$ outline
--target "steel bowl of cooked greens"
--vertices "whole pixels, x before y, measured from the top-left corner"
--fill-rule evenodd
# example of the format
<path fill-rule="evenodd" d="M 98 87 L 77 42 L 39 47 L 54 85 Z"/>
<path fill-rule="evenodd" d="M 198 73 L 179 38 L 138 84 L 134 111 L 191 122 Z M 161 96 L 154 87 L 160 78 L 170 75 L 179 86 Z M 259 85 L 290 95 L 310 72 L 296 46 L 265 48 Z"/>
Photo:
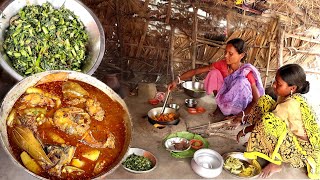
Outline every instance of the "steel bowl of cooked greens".
<path fill-rule="evenodd" d="M 135 173 L 146 173 L 152 171 L 156 168 L 157 164 L 157 159 L 151 152 L 138 148 L 130 148 L 126 155 L 124 156 L 124 160 L 122 163 L 123 168 L 130 172 Z"/>
<path fill-rule="evenodd" d="M 0 64 L 14 79 L 20 80 L 27 76 L 41 72 L 51 70 L 69 70 L 76 71 L 92 75 L 99 65 L 103 57 L 105 49 L 105 38 L 103 28 L 100 22 L 93 12 L 79 0 L 63 0 L 59 1 L 55 0 L 30 0 L 26 1 L 8 0 L 1 4 L 0 9 L 1 13 L 0 20 Z"/>

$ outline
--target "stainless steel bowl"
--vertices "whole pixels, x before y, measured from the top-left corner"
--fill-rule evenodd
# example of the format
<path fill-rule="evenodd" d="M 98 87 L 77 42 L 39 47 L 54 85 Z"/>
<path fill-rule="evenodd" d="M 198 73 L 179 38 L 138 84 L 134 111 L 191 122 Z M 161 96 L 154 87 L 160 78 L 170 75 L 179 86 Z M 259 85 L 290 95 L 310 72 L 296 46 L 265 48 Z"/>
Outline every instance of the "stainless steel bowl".
<path fill-rule="evenodd" d="M 174 138 L 167 139 L 164 144 L 167 150 L 173 152 L 181 152 L 186 151 L 190 149 L 191 145 L 188 139 L 180 137 L 172 137 Z"/>
<path fill-rule="evenodd" d="M 213 178 L 219 176 L 222 171 L 223 161 L 223 159 L 221 155 L 217 152 L 211 149 L 200 149 L 195 152 L 192 160 L 191 161 L 191 166 L 194 171 L 199 175 L 205 178 Z"/>
<path fill-rule="evenodd" d="M 19 74 L 14 68 L 11 63 L 2 46 L 2 42 L 4 41 L 4 35 L 6 30 L 9 25 L 10 18 L 18 13 L 20 9 L 27 5 L 40 5 L 46 2 L 51 3 L 55 8 L 59 8 L 63 5 L 74 13 L 83 23 L 89 35 L 88 55 L 82 68 L 82 72 L 87 74 L 92 75 L 99 66 L 104 55 L 105 47 L 105 37 L 103 28 L 99 20 L 91 10 L 78 0 L 31 0 L 7 0 L 1 4 L 0 9 L 6 17 L 4 18 L 0 18 L 0 63 L 3 68 L 15 79 L 19 81 L 23 79 L 23 75 Z"/>
<path fill-rule="evenodd" d="M 194 98 L 199 98 L 205 96 L 206 92 L 204 89 L 204 84 L 202 82 L 198 82 L 186 81 L 187 82 L 183 82 L 182 85 L 183 88 L 185 93 L 190 96 Z"/>
<path fill-rule="evenodd" d="M 179 110 L 180 106 L 177 104 L 168 104 L 168 107 L 171 108 L 176 109 L 174 110 Z"/>
<path fill-rule="evenodd" d="M 143 156 L 147 158 L 151 161 L 152 165 L 152 168 L 148 170 L 144 171 L 139 171 L 133 170 L 124 166 L 125 165 L 122 165 L 124 169 L 125 169 L 130 172 L 137 173 L 145 173 L 153 171 L 157 166 L 157 158 L 150 152 L 143 149 L 137 148 L 130 148 L 127 154 L 125 155 L 124 160 L 130 155 L 133 154 L 140 156 Z"/>
<path fill-rule="evenodd" d="M 197 101 L 194 99 L 185 99 L 185 105 L 189 108 L 195 108 L 197 105 Z"/>

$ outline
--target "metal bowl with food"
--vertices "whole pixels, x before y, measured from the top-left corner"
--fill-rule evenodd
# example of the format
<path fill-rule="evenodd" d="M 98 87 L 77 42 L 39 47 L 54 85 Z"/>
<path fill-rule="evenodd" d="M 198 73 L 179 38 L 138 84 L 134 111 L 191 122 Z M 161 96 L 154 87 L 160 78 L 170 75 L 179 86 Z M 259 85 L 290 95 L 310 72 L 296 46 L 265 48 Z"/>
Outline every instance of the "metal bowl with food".
<path fill-rule="evenodd" d="M 13 161 L 16 166 L 26 170 L 29 174 L 41 179 L 99 179 L 113 172 L 121 163 L 130 146 L 132 134 L 132 126 L 131 117 L 124 101 L 110 88 L 106 84 L 91 76 L 79 72 L 71 71 L 46 71 L 25 78 L 14 86 L 6 95 L 1 105 L 0 112 L 0 129 L 2 146 Z"/>
<path fill-rule="evenodd" d="M 179 123 L 180 119 L 179 120 L 180 115 L 177 111 L 176 109 L 165 107 L 163 114 L 161 114 L 162 110 L 162 107 L 158 107 L 150 110 L 149 111 L 147 115 L 148 115 L 148 119 L 150 123 L 154 124 L 169 125 L 176 125 Z"/>
<path fill-rule="evenodd" d="M 243 153 L 241 152 L 231 152 L 223 155 L 224 163 L 223 168 L 230 174 L 239 178 L 254 178 L 258 176 L 261 172 L 261 167 L 258 161 L 245 158 Z"/>
<path fill-rule="evenodd" d="M 6 0 L 1 4 L 0 9 L 2 12 L 0 19 L 0 64 L 15 80 L 20 80 L 29 75 L 48 70 L 75 70 L 80 71 L 86 74 L 92 75 L 99 66 L 104 55 L 105 47 L 105 37 L 103 28 L 99 20 L 91 10 L 78 0 L 63 0 L 59 1 L 53 0 L 25 0 L 21 1 L 13 0 Z M 67 21 L 56 17 L 51 19 L 54 22 L 41 23 L 35 18 L 33 20 L 29 11 L 28 18 L 25 12 L 17 16 L 18 12 L 28 5 L 42 5 L 48 2 L 53 6 L 53 9 L 58 9 L 64 7 L 75 15 L 79 19 L 81 28 L 87 33 L 85 44 L 81 42 L 72 40 L 76 37 L 80 38 L 85 36 L 77 35 L 78 29 L 74 32 L 69 29 L 59 31 L 65 27 L 59 27 L 51 23 L 56 22 L 62 24 Z M 19 23 L 18 17 L 24 17 L 38 23 L 38 27 L 32 27 L 32 25 L 28 25 L 20 30 L 18 29 L 11 37 L 18 45 L 12 45 L 15 43 L 5 42 L 5 38 L 8 34 L 10 24 Z M 47 38 L 52 38 L 52 40 L 36 40 L 31 38 L 41 33 L 45 34 Z M 59 48 L 65 51 L 59 51 L 64 53 L 69 49 L 71 53 L 66 54 L 60 53 L 51 53 L 50 59 L 45 58 L 53 48 L 55 50 L 51 52 L 57 52 Z M 60 37 L 61 32 L 66 32 L 67 36 Z M 16 36 L 22 37 L 18 41 L 14 40 Z M 26 47 L 17 49 L 16 46 L 21 46 Z M 57 32 L 51 34 L 55 29 Z M 36 41 L 40 43 L 32 43 Z M 56 42 L 56 44 L 51 43 Z"/>
<path fill-rule="evenodd" d="M 173 152 L 181 152 L 189 150 L 191 146 L 189 140 L 185 139 L 187 138 L 177 137 L 172 137 L 174 138 L 170 138 L 166 140 L 164 144 L 167 150 Z"/>
<path fill-rule="evenodd" d="M 185 93 L 190 96 L 194 98 L 198 98 L 202 97 L 206 95 L 206 91 L 204 89 L 204 84 L 201 82 L 185 81 L 187 82 L 183 82 L 182 85 L 183 88 Z"/>
<path fill-rule="evenodd" d="M 147 173 L 153 171 L 157 166 L 157 158 L 150 152 L 140 148 L 130 148 L 127 154 L 125 155 L 124 160 L 122 163 L 123 168 L 130 172 L 137 173 Z"/>

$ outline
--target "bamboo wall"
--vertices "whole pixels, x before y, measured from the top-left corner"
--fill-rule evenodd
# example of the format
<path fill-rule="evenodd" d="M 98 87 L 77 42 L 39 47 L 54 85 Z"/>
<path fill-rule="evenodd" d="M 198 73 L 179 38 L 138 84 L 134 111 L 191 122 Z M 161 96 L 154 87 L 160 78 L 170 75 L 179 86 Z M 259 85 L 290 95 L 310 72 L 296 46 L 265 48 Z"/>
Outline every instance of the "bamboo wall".
<path fill-rule="evenodd" d="M 177 75 L 189 69 L 208 64 L 223 58 L 225 43 L 231 38 L 242 37 L 248 44 L 247 61 L 256 66 L 260 71 L 265 85 L 273 79 L 274 72 L 280 65 L 288 63 L 299 63 L 307 68 L 316 66 L 316 56 L 319 55 L 320 42 L 307 37 L 293 34 L 282 16 L 259 16 L 240 9 L 231 8 L 225 5 L 221 6 L 207 4 L 181 3 L 174 3 L 170 0 L 163 4 L 156 4 L 151 0 L 140 1 L 136 0 L 82 0 L 85 4 L 95 12 L 103 25 L 106 36 L 106 52 L 103 61 L 95 74 L 99 77 L 110 71 L 118 71 L 121 75 L 122 80 L 134 83 L 143 81 L 167 83 Z M 206 11 L 205 15 L 198 15 L 198 11 Z M 222 21 L 226 22 L 226 26 L 220 27 Z M 199 80 L 205 76 L 199 76 Z"/>

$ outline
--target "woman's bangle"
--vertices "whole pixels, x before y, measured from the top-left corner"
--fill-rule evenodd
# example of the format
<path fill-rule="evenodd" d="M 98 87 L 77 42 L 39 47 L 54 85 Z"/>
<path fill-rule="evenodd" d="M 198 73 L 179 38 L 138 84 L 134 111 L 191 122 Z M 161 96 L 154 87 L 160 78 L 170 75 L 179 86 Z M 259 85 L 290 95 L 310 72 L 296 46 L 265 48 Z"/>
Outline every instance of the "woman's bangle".
<path fill-rule="evenodd" d="M 243 110 L 242 112 L 243 116 L 242 114 L 241 124 L 243 125 L 247 122 L 244 121 L 245 115 L 244 111 Z"/>
<path fill-rule="evenodd" d="M 178 84 L 181 84 L 181 80 L 180 76 L 177 76 L 178 82 Z"/>

